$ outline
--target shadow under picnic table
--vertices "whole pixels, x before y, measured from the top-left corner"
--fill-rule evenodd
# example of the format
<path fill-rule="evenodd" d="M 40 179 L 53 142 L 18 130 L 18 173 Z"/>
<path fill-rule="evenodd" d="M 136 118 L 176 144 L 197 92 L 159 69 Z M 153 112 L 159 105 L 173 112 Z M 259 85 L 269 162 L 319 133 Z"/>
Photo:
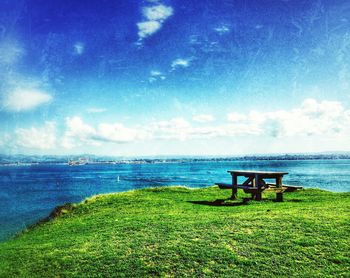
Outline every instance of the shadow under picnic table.
<path fill-rule="evenodd" d="M 230 198 L 228 199 L 219 199 L 212 201 L 206 201 L 208 200 L 200 201 L 186 201 L 193 204 L 205 205 L 212 206 L 236 206 L 247 205 L 248 201 L 252 199 L 250 198 L 245 198 L 240 202 L 233 202 L 235 203 L 229 202 L 225 202 L 231 200 Z"/>

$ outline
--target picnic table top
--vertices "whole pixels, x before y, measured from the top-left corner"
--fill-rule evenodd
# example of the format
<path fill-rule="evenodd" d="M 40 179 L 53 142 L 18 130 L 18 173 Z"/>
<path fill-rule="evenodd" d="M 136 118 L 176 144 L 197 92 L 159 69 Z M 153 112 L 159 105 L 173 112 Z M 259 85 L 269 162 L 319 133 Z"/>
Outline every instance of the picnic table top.
<path fill-rule="evenodd" d="M 228 170 L 227 172 L 236 174 L 241 175 L 265 175 L 278 176 L 282 176 L 288 174 L 288 172 L 281 172 L 265 171 L 247 170 Z"/>

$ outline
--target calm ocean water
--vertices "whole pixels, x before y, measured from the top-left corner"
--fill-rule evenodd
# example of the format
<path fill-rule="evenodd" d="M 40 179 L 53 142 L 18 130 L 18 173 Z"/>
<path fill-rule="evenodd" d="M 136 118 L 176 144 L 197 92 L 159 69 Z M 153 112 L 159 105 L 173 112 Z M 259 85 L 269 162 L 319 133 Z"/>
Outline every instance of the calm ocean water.
<path fill-rule="evenodd" d="M 350 160 L 321 160 L 275 161 L 258 161 L 202 162 L 155 164 L 126 164 L 104 165 L 84 165 L 80 166 L 56 165 L 12 166 L 0 166 L 0 240 L 4 240 L 10 237 L 27 226 L 47 216 L 56 206 L 69 202 L 80 202 L 85 198 L 98 193 L 118 192 L 147 187 L 169 185 L 184 185 L 190 187 L 205 187 L 219 181 L 230 182 L 230 176 L 225 170 L 234 169 L 284 171 L 290 172 L 284 179 L 284 183 L 323 189 L 340 192 L 350 192 Z"/>

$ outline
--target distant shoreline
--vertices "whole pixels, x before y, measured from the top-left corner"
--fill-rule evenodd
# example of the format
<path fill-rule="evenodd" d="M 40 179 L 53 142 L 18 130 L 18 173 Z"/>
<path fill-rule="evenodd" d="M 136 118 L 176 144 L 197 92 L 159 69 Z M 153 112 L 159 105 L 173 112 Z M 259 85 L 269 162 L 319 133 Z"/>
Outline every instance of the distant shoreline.
<path fill-rule="evenodd" d="M 185 163 L 208 162 L 218 162 L 241 161 L 280 161 L 289 160 L 287 161 L 296 160 L 329 160 L 350 159 L 350 154 L 299 154 L 295 155 L 291 154 L 286 154 L 284 155 L 255 155 L 239 156 L 217 157 L 190 157 L 168 158 L 136 158 L 124 159 L 86 155 L 76 156 L 26 156 L 22 155 L 18 156 L 0 156 L 0 166 L 21 166 L 44 165 L 69 165 L 71 160 L 78 160 L 84 158 L 87 162 L 83 164 L 70 165 L 73 167 L 88 165 L 102 165 L 125 164 L 148 164 Z"/>

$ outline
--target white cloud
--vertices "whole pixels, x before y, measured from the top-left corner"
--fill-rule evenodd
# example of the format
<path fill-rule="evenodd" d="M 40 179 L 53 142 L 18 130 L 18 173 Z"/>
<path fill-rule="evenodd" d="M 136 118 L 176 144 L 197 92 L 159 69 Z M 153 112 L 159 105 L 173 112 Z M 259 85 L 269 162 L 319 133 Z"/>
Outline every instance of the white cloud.
<path fill-rule="evenodd" d="M 93 108 L 88 108 L 86 111 L 89 113 L 102 113 L 107 111 L 107 109 L 103 108 L 95 108 L 91 107 Z"/>
<path fill-rule="evenodd" d="M 80 117 L 74 117 L 72 118 L 66 118 L 66 124 L 67 128 L 64 136 L 62 146 L 66 148 L 71 148 L 85 144 L 99 146 L 102 142 L 121 143 L 125 143 L 134 141 L 146 138 L 147 134 L 142 130 L 137 129 L 133 128 L 128 128 L 121 124 L 117 123 L 113 124 L 105 123 L 100 123 L 96 128 L 90 125 L 85 123 Z"/>
<path fill-rule="evenodd" d="M 47 150 L 55 148 L 56 144 L 56 126 L 54 122 L 45 122 L 44 126 L 39 128 L 35 127 L 27 128 L 28 129 L 22 128 L 18 128 L 15 132 L 15 143 L 16 147 L 38 150 Z"/>
<path fill-rule="evenodd" d="M 142 131 L 137 129 L 129 128 L 128 128 L 121 124 L 110 124 L 102 123 L 98 125 L 98 126 L 96 134 L 92 139 L 100 141 L 103 141 L 117 143 L 125 143 L 135 141 L 141 139 L 145 137 L 145 133 Z"/>
<path fill-rule="evenodd" d="M 146 22 L 141 22 L 137 23 L 137 26 L 139 30 L 138 33 L 139 38 L 141 38 L 142 39 L 147 37 L 158 31 L 161 27 L 161 23 L 157 21 L 144 21 Z"/>
<path fill-rule="evenodd" d="M 173 8 L 169 6 L 166 6 L 161 4 L 159 5 L 148 7 L 144 7 L 143 10 L 143 14 L 145 17 L 146 18 L 151 21 L 159 21 L 161 22 L 165 20 L 173 14 Z"/>
<path fill-rule="evenodd" d="M 62 141 L 62 146 L 65 148 L 72 148 L 83 143 L 92 144 L 91 139 L 96 133 L 95 129 L 88 125 L 84 123 L 80 117 L 78 117 L 68 118 L 70 117 L 66 118 L 66 126 L 67 128 Z"/>
<path fill-rule="evenodd" d="M 161 72 L 156 70 L 152 70 L 150 73 L 149 82 L 152 83 L 159 80 L 164 80 L 166 79 L 165 75 Z"/>
<path fill-rule="evenodd" d="M 94 135 L 95 134 L 95 130 L 89 125 L 84 123 L 82 119 L 79 117 L 75 117 L 71 118 L 66 118 L 67 131 L 69 136 L 76 136 L 82 138 L 88 138 Z"/>
<path fill-rule="evenodd" d="M 174 60 L 171 65 L 171 67 L 173 70 L 177 68 L 182 67 L 184 68 L 189 67 L 190 63 L 189 59 L 184 59 L 181 58 Z"/>
<path fill-rule="evenodd" d="M 240 113 L 234 112 L 233 113 L 229 113 L 227 116 L 227 120 L 230 122 L 237 122 L 241 121 L 246 120 L 247 116 Z"/>
<path fill-rule="evenodd" d="M 84 53 L 85 47 L 83 43 L 79 42 L 75 43 L 73 47 L 74 47 L 74 50 L 75 54 L 80 55 L 82 55 Z"/>
<path fill-rule="evenodd" d="M 48 103 L 52 100 L 52 96 L 45 92 L 35 89 L 17 89 L 4 96 L 3 101 L 3 106 L 6 110 L 11 111 L 15 111 L 17 112 L 30 110 L 35 108 L 46 103 Z"/>
<path fill-rule="evenodd" d="M 163 75 L 162 74 L 160 71 L 152 70 L 150 73 L 150 75 L 154 77 L 159 76 Z"/>
<path fill-rule="evenodd" d="M 191 122 L 184 118 L 180 117 L 168 120 L 151 122 L 142 126 L 126 126 L 120 123 L 99 123 L 92 125 L 85 122 L 79 117 L 66 118 L 66 129 L 60 141 L 60 146 L 68 148 L 95 146 L 112 143 L 116 144 L 137 142 L 141 143 L 146 141 L 169 140 L 186 141 L 199 139 L 204 140 L 221 137 L 225 140 L 244 140 L 256 141 L 257 149 L 264 147 L 260 144 L 271 142 L 279 142 L 281 149 L 284 142 L 294 142 L 293 149 L 305 149 L 301 143 L 310 140 L 321 150 L 324 142 L 331 146 L 329 142 L 345 142 L 344 138 L 350 138 L 350 110 L 345 108 L 339 101 L 317 101 L 313 99 L 306 99 L 299 106 L 289 110 L 267 111 L 252 111 L 245 113 L 236 112 L 229 114 L 226 121 L 211 123 L 215 118 L 209 114 L 194 115 Z M 56 125 L 52 122 L 47 122 L 41 127 L 21 128 L 17 129 L 12 137 L 1 137 L 3 145 L 35 150 L 40 149 L 47 150 L 57 147 Z M 200 125 L 194 122 L 202 123 Z"/>
<path fill-rule="evenodd" d="M 210 122 L 214 121 L 214 117 L 212 115 L 208 114 L 199 114 L 201 115 L 196 115 L 192 117 L 193 121 L 203 123 Z"/>
<path fill-rule="evenodd" d="M 318 102 L 312 99 L 306 99 L 299 107 L 289 110 L 282 110 L 269 112 L 261 111 L 251 111 L 245 114 L 236 112 L 228 114 L 227 118 L 228 122 L 217 123 L 214 125 L 209 122 L 215 119 L 210 115 L 197 115 L 193 117 L 193 121 L 208 123 L 199 127 L 193 125 L 184 118 L 176 118 L 166 121 L 161 121 L 152 123 L 146 127 L 151 138 L 158 139 L 174 140 L 205 139 L 216 137 L 225 137 L 227 138 L 240 136 L 246 138 L 276 137 L 291 138 L 297 137 L 304 138 L 311 136 L 319 137 L 324 135 L 332 137 L 341 136 L 350 136 L 350 110 L 345 110 L 341 103 L 333 101 L 324 101 Z"/>
<path fill-rule="evenodd" d="M 73 141 L 73 145 L 86 144 L 102 144 L 103 142 L 122 143 L 132 142 L 146 140 L 177 140 L 184 141 L 194 139 L 207 139 L 215 137 L 224 137 L 228 138 L 237 136 L 255 138 L 258 136 L 266 138 L 271 137 L 291 137 L 299 136 L 304 137 L 325 135 L 336 136 L 339 134 L 350 133 L 350 111 L 344 109 L 340 102 L 328 101 L 318 102 L 312 99 L 307 99 L 299 107 L 289 110 L 282 110 L 269 112 L 263 111 L 251 111 L 247 113 L 240 113 L 236 112 L 228 114 L 227 121 L 211 123 L 214 119 L 213 115 L 207 114 L 196 115 L 191 119 L 195 122 L 203 123 L 199 126 L 192 124 L 187 120 L 183 118 L 175 118 L 168 120 L 153 122 L 140 127 L 127 127 L 119 123 L 110 124 L 108 123 L 101 123 L 94 127 L 84 123 L 81 119 L 77 117 L 67 120 L 67 129 L 65 142 Z"/>
<path fill-rule="evenodd" d="M 350 110 L 345 110 L 341 103 L 336 101 L 324 101 L 318 102 L 313 99 L 306 99 L 299 108 L 295 108 L 289 111 L 285 110 L 282 110 L 270 112 L 262 112 L 252 111 L 246 115 L 238 113 L 232 113 L 228 115 L 228 120 L 234 123 L 239 123 L 243 129 L 249 130 L 258 135 L 266 135 L 274 137 L 278 137 L 330 135 L 335 135 L 342 132 L 349 132 L 350 124 Z"/>
<path fill-rule="evenodd" d="M 230 29 L 225 25 L 224 25 L 214 28 L 215 31 L 221 35 L 225 34 L 226 33 L 230 32 Z"/>
<path fill-rule="evenodd" d="M 148 128 L 148 132 L 153 135 L 151 136 L 157 139 L 176 139 L 185 140 L 188 136 L 189 131 L 191 128 L 191 126 L 189 122 L 182 118 L 173 118 L 173 119 L 166 121 L 161 121 L 152 123 Z"/>
<path fill-rule="evenodd" d="M 153 77 L 149 77 L 148 81 L 151 83 L 155 82 L 156 80 L 157 82 L 157 78 Z"/>
<path fill-rule="evenodd" d="M 170 6 L 166 6 L 161 4 L 157 4 L 152 6 L 143 7 L 142 11 L 143 17 L 143 21 L 137 23 L 139 40 L 138 44 L 142 44 L 142 40 L 152 35 L 161 29 L 162 26 L 165 20 L 172 15 L 173 15 L 173 8 Z"/>
<path fill-rule="evenodd" d="M 213 137 L 222 136 L 225 129 L 223 129 L 219 126 L 207 126 L 195 127 L 191 125 L 188 121 L 183 118 L 174 118 L 167 121 L 161 121 L 153 123 L 148 126 L 148 132 L 152 138 L 156 139 L 160 139 L 169 140 L 171 139 L 184 141 L 190 139 L 194 139 L 198 138 L 207 139 Z"/>

